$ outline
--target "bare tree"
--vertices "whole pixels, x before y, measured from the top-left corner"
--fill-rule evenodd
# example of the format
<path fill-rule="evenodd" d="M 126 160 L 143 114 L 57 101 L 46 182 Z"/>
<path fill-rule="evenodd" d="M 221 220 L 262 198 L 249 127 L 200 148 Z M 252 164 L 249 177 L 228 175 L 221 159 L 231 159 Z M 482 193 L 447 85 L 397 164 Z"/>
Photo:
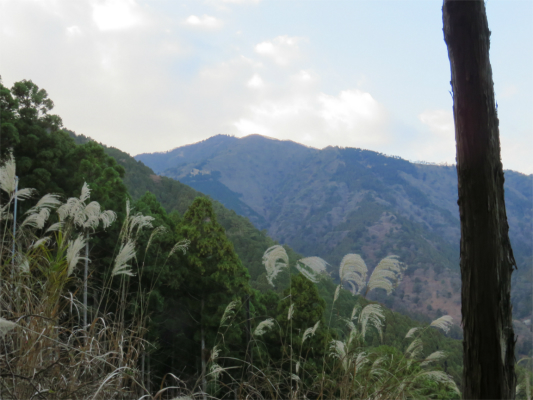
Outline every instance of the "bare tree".
<path fill-rule="evenodd" d="M 461 229 L 462 321 L 464 330 L 463 355 L 464 364 L 463 377 L 464 399 L 513 399 L 515 395 L 516 376 L 514 369 L 515 360 L 514 353 L 515 342 L 512 324 L 512 308 L 510 299 L 511 275 L 515 262 L 508 235 L 508 226 L 504 198 L 504 176 L 500 157 L 499 124 L 495 102 L 491 67 L 489 59 L 490 36 L 484 2 L 480 0 L 470 1 L 444 0 L 443 9 L 444 37 L 447 45 L 451 68 L 457 156 L 458 191 Z"/>

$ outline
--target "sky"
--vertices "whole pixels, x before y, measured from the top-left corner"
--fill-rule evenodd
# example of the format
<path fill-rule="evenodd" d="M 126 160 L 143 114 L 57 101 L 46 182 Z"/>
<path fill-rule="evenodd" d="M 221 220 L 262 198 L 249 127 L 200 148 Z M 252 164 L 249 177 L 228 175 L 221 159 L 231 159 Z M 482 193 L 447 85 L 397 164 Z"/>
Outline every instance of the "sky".
<path fill-rule="evenodd" d="M 26 78 L 46 90 L 55 104 L 54 113 L 60 115 L 66 128 L 132 154 L 165 151 L 224 133 L 240 137 L 256 133 L 317 148 L 336 146 L 364 148 L 414 161 L 456 163 L 449 62 L 442 30 L 442 0 L 23 0 L 0 0 L 0 74 L 5 87 Z M 492 34 L 490 54 L 500 126 L 503 168 L 533 174 L 533 2 L 528 0 L 486 0 L 487 17 Z"/>

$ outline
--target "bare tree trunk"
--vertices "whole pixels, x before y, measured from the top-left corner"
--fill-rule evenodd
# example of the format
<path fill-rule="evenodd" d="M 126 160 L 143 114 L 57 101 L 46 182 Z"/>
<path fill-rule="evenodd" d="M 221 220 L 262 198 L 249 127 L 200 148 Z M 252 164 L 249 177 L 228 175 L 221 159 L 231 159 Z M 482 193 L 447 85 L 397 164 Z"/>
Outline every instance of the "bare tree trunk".
<path fill-rule="evenodd" d="M 495 104 L 491 65 L 489 60 L 490 34 L 483 0 L 463 1 L 444 0 L 443 11 L 444 35 L 448 50 L 451 67 L 456 141 L 457 147 L 458 200 L 461 224 L 462 321 L 464 330 L 463 351 L 463 382 L 465 399 L 513 399 L 515 395 L 516 376 L 514 369 L 514 348 L 515 342 L 512 324 L 512 308 L 510 299 L 511 275 L 515 262 L 508 235 L 508 227 L 504 199 L 504 176 L 500 159 L 499 124 Z"/>

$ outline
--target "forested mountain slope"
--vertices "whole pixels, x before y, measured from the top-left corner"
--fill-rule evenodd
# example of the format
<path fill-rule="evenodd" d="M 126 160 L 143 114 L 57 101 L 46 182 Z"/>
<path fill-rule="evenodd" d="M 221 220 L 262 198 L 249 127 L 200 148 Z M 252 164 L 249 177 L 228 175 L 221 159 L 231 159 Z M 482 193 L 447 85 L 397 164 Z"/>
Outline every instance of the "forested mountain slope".
<path fill-rule="evenodd" d="M 203 191 L 227 206 L 244 215 L 238 208 L 242 202 L 260 216 L 251 221 L 261 228 L 266 228 L 271 237 L 289 245 L 306 256 L 317 255 L 336 266 L 346 253 L 360 253 L 372 269 L 383 256 L 395 254 L 410 267 L 395 299 L 381 299 L 394 309 L 426 314 L 432 317 L 442 312 L 452 314 L 456 321 L 460 321 L 460 281 L 458 270 L 460 228 L 457 203 L 457 180 L 455 167 L 447 166 L 414 164 L 402 159 L 362 149 L 330 147 L 319 150 L 288 141 L 282 141 L 255 135 L 240 138 L 218 135 L 202 142 L 177 148 L 169 152 L 137 155 L 136 159 L 153 168 L 156 173 L 173 178 Z M 513 303 L 517 320 L 531 316 L 531 285 L 532 177 L 506 170 L 506 202 L 510 228 L 510 235 L 518 266 L 513 278 Z"/>
<path fill-rule="evenodd" d="M 148 191 L 153 193 L 161 204 L 168 212 L 177 211 L 182 215 L 196 197 L 205 195 L 188 186 L 167 177 L 155 175 L 153 170 L 129 155 L 117 149 L 104 146 L 106 153 L 114 158 L 125 170 L 123 180 L 134 200 L 141 197 Z M 251 285 L 267 294 L 273 288 L 266 282 L 265 269 L 261 261 L 264 250 L 275 243 L 264 231 L 260 231 L 247 219 L 224 207 L 221 203 L 214 201 L 213 206 L 220 224 L 225 228 L 227 237 L 231 240 L 239 257 L 248 269 L 251 277 Z M 449 371 L 460 384 L 460 372 L 462 367 L 460 342 L 449 337 L 445 338 L 441 333 L 434 331 L 425 339 L 428 343 L 428 349 L 432 351 L 445 348 L 449 355 L 448 361 Z M 384 337 L 384 344 L 402 349 L 406 346 L 403 337 L 410 327 L 420 324 L 411 319 L 388 310 L 386 310 L 388 328 Z M 344 291 L 339 295 L 338 308 L 332 310 L 333 295 L 335 288 L 331 280 L 324 280 L 318 286 L 321 296 L 326 300 L 329 320 L 331 311 L 337 316 L 350 313 L 354 303 L 361 301 L 367 303 L 359 297 L 354 297 Z M 93 139 L 70 132 L 75 141 L 80 144 L 84 143 Z M 286 245 L 291 264 L 301 257 Z M 454 328 L 449 336 L 457 339 L 461 334 L 459 328 Z M 339 322 L 333 328 L 342 330 L 343 324 Z M 276 312 L 277 304 L 273 303 L 270 312 Z M 278 282 L 278 290 L 283 289 L 284 283 Z M 390 303 L 391 296 L 384 297 L 386 303 Z M 372 339 L 373 345 L 378 345 L 377 337 Z M 285 280 L 283 275 L 280 280 Z"/>
<path fill-rule="evenodd" d="M 119 315 L 123 323 L 134 321 L 140 306 L 144 307 L 141 322 L 128 332 L 143 338 L 144 347 L 131 352 L 137 357 L 130 361 L 140 374 L 141 352 L 153 361 L 145 379 L 160 383 L 169 371 L 184 380 L 196 380 L 201 372 L 200 358 L 205 357 L 203 335 L 208 349 L 214 352 L 218 344 L 228 360 L 245 359 L 245 352 L 251 341 L 250 332 L 269 319 L 280 322 L 279 334 L 273 331 L 264 338 L 264 346 L 253 348 L 255 365 L 275 365 L 285 358 L 287 340 L 300 337 L 305 328 L 321 326 L 315 339 L 320 346 L 305 344 L 316 353 L 309 360 L 309 367 L 326 364 L 333 380 L 338 370 L 336 360 L 325 353 L 332 339 L 345 340 L 353 335 L 347 333 L 346 318 L 369 302 L 361 296 L 352 296 L 347 290 L 338 290 L 332 279 L 306 279 L 295 264 L 299 255 L 288 248 L 283 270 L 275 277 L 270 273 L 275 286 L 268 283 L 262 261 L 264 250 L 276 243 L 263 231 L 259 231 L 250 221 L 184 184 L 155 174 L 151 169 L 120 150 L 104 147 L 87 137 L 62 129 L 61 118 L 47 113 L 53 105 L 45 92 L 30 81 L 21 81 L 10 90 L 0 85 L 0 92 L 4 164 L 0 166 L 11 171 L 10 182 L 15 182 L 15 174 L 19 176 L 19 189 L 35 186 L 40 195 L 56 192 L 59 203 L 80 195 L 80 202 L 91 201 L 85 208 L 94 209 L 96 202 L 106 209 L 117 211 L 117 221 L 112 226 L 91 232 L 87 280 L 87 313 L 90 321 Z M 377 331 L 361 338 L 366 350 L 387 355 L 401 363 L 410 341 L 406 335 L 417 322 L 389 311 L 373 304 L 378 319 L 385 318 L 382 341 Z M 434 365 L 437 370 L 448 371 L 460 385 L 461 359 L 461 343 L 426 325 L 424 354 L 443 349 L 448 353 L 447 360 Z M 82 292 L 73 288 L 83 288 L 84 270 L 68 263 L 68 287 L 64 299 L 81 302 Z M 20 274 L 12 274 L 11 251 L 4 251 L 2 281 L 20 276 L 28 277 L 48 272 L 48 268 L 33 264 Z M 285 168 L 299 168 L 306 159 L 299 154 L 300 146 L 293 143 L 285 151 Z M 229 325 L 219 342 L 219 326 L 231 303 L 243 305 L 230 312 L 237 321 Z M 33 200 L 19 204 L 18 215 L 22 216 L 34 204 Z M 129 247 L 136 262 L 117 261 Z M 426 381 L 421 389 L 437 393 L 443 388 Z M 247 207 L 268 222 L 264 216 L 241 200 L 241 211 Z M 76 310 L 66 306 L 64 313 L 76 318 Z M 128 278 L 118 279 L 118 270 L 127 269 Z M 449 335 L 456 339 L 461 334 L 456 326 Z M 57 222 L 55 209 L 44 214 Z M 393 219 L 392 214 L 377 210 L 383 218 Z M 191 176 L 216 176 L 218 181 L 222 175 L 197 173 Z M 35 257 L 28 252 L 30 259 L 39 262 L 49 257 Z M 367 201 L 365 207 L 376 212 L 373 202 Z M 377 296 L 388 305 L 392 297 Z M 35 225 L 35 232 L 47 229 L 44 225 Z M 3 300 L 16 298 L 3 291 Z M 110 308 L 100 309 L 103 299 Z M 265 182 L 275 188 L 275 179 Z M 140 223 L 154 231 L 141 230 Z M 42 251 L 63 251 L 49 247 Z M 310 385 L 317 379 L 311 373 Z M 235 191 L 224 192 L 231 198 Z M 49 107 L 43 111 L 43 99 Z M 125 352 L 121 341 L 118 350 Z M 64 269 L 53 270 L 64 275 Z M 444 398 L 455 398 L 449 392 Z M 52 356 L 52 366 L 58 361 Z M 439 280 L 447 275 L 442 271 Z M 310 155 L 316 150 L 306 149 Z M 330 271 L 339 271 L 335 265 Z M 64 328 L 71 329 L 70 322 Z"/>
<path fill-rule="evenodd" d="M 125 169 L 123 181 L 133 199 L 138 200 L 147 192 L 154 194 L 159 203 L 163 206 L 168 213 L 176 210 L 181 216 L 185 213 L 195 198 L 205 195 L 187 185 L 166 177 L 156 175 L 153 170 L 119 149 L 103 146 L 107 154 L 115 159 L 117 163 Z M 213 201 L 213 207 L 219 222 L 226 229 L 226 234 L 233 244 L 238 255 L 249 272 L 253 282 L 257 281 L 261 274 L 264 274 L 264 267 L 261 262 L 264 251 L 275 243 L 264 231 L 260 231 L 246 218 L 227 208 L 221 202 Z M 93 140 L 83 135 L 78 135 L 70 130 L 71 137 L 79 144 Z M 291 260 L 300 257 L 287 247 Z M 244 204 L 243 209 L 250 209 Z"/>

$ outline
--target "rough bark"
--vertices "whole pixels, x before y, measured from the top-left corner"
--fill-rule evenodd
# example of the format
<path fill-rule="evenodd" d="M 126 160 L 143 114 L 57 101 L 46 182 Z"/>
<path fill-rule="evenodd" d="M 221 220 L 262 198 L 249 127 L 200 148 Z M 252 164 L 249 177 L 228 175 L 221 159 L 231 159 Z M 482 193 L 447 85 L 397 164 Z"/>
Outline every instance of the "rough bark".
<path fill-rule="evenodd" d="M 512 324 L 512 309 L 510 297 L 511 275 L 515 262 L 508 235 L 508 227 L 504 199 L 504 176 L 500 158 L 499 123 L 495 104 L 491 65 L 489 60 L 490 34 L 483 1 L 462 1 L 444 0 L 443 11 L 444 36 L 448 49 L 451 68 L 457 157 L 458 189 L 461 230 L 462 321 L 464 332 L 463 351 L 463 394 L 465 399 L 514 399 L 516 382 L 514 348 L 515 342 Z"/>

